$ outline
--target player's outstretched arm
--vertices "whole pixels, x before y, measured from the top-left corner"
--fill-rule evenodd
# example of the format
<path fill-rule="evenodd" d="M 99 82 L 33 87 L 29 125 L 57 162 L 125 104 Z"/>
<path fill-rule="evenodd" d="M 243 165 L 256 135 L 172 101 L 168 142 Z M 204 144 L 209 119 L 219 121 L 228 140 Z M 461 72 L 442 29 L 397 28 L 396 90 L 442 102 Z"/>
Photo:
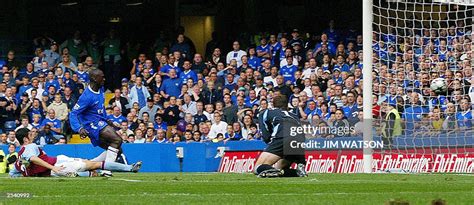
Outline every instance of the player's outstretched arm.
<path fill-rule="evenodd" d="M 84 110 L 86 110 L 89 104 L 88 101 L 87 97 L 85 95 L 81 95 L 78 101 L 71 111 L 69 115 L 70 123 L 70 125 L 73 131 L 78 132 L 83 128 L 83 126 L 80 121 L 79 118 L 79 117 Z"/>
<path fill-rule="evenodd" d="M 58 167 L 51 165 L 45 161 L 40 158 L 36 156 L 32 156 L 31 158 L 30 156 L 30 162 L 43 167 L 51 170 L 56 173 L 59 173 L 65 167 Z"/>

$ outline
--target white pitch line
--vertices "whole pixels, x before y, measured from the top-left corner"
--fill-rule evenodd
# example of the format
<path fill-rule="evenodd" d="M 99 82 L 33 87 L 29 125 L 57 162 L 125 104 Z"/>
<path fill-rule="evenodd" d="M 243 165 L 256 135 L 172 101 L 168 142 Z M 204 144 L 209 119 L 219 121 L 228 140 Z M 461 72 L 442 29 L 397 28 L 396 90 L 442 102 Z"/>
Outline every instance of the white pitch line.
<path fill-rule="evenodd" d="M 131 179 L 117 178 L 110 178 L 109 180 L 119 181 L 134 182 L 144 182 L 141 180 L 135 180 Z"/>
<path fill-rule="evenodd" d="M 142 196 L 160 196 L 158 197 L 167 196 L 183 196 L 196 197 L 205 195 L 208 196 L 312 196 L 335 195 L 376 195 L 399 194 L 452 194 L 473 193 L 469 191 L 461 192 L 445 192 L 441 191 L 439 192 L 368 192 L 340 192 L 318 193 L 264 193 L 260 194 L 250 193 L 151 193 L 127 194 L 114 194 L 82 195 L 47 195 L 41 196 L 35 195 L 32 197 L 39 198 L 73 198 L 82 197 L 80 198 L 89 197 L 98 197 L 96 196 L 105 197 L 119 197 Z"/>

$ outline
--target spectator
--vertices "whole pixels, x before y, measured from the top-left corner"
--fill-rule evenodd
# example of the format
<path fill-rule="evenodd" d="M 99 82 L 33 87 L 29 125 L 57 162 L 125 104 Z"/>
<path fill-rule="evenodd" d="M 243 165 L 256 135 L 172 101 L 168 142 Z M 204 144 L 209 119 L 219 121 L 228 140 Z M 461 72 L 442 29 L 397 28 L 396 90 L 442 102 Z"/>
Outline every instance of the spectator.
<path fill-rule="evenodd" d="M 32 59 L 31 63 L 34 65 L 34 69 L 35 71 L 39 71 L 42 70 L 42 64 L 44 60 L 47 64 L 47 61 L 45 61 L 45 55 L 42 48 L 36 48 L 35 53 L 36 56 Z"/>
<path fill-rule="evenodd" d="M 20 143 L 16 137 L 16 135 L 15 131 L 11 130 L 13 131 L 9 131 L 7 136 L 6 143 L 7 144 L 12 144 L 16 146 L 17 147 L 21 146 L 20 145 Z"/>
<path fill-rule="evenodd" d="M 226 142 L 227 141 L 238 141 L 242 139 L 242 136 L 241 136 L 237 133 L 234 132 L 233 125 L 227 125 L 227 131 L 224 136 Z"/>
<path fill-rule="evenodd" d="M 458 128 L 464 130 L 472 130 L 473 124 L 473 113 L 471 109 L 471 103 L 470 103 L 468 98 L 463 98 L 460 102 L 460 109 L 456 114 L 456 119 L 458 124 Z"/>
<path fill-rule="evenodd" d="M 260 41 L 260 45 L 256 47 L 257 55 L 260 58 L 271 59 L 272 55 L 271 51 L 271 47 L 269 46 L 266 38 L 265 37 L 261 37 Z"/>
<path fill-rule="evenodd" d="M 218 142 L 222 142 L 224 139 L 224 135 L 222 133 L 218 133 L 217 136 L 211 141 L 217 143 Z"/>
<path fill-rule="evenodd" d="M 33 99 L 36 98 L 40 99 L 42 94 L 44 91 L 43 87 L 39 87 L 40 83 L 40 78 L 33 77 L 31 81 L 31 87 L 25 91 L 28 93 L 29 97 Z M 32 94 L 33 90 L 35 91 L 35 95 Z M 43 80 L 44 78 L 44 73 L 43 75 Z"/>
<path fill-rule="evenodd" d="M 66 144 L 66 138 L 63 137 L 59 139 L 58 142 L 55 143 L 55 145 L 61 145 Z"/>
<path fill-rule="evenodd" d="M 208 120 L 207 116 L 204 112 L 204 106 L 203 102 L 199 102 L 201 101 L 197 102 L 196 103 L 196 114 L 192 117 L 194 118 L 194 122 L 195 124 L 199 124 Z"/>
<path fill-rule="evenodd" d="M 73 58 L 80 59 L 86 52 L 86 46 L 84 42 L 82 40 L 80 31 L 76 30 L 74 33 L 72 38 L 68 39 L 61 44 L 61 48 L 68 48 L 69 50 L 69 54 L 73 56 L 75 57 Z"/>
<path fill-rule="evenodd" d="M 22 67 L 22 63 L 15 57 L 15 51 L 13 50 L 9 50 L 7 54 L 7 57 L 5 66 L 10 70 L 14 68 L 20 68 Z"/>
<path fill-rule="evenodd" d="M 184 114 L 188 114 L 188 113 L 192 115 L 196 115 L 197 113 L 197 107 L 196 102 L 192 101 L 191 96 L 187 94 L 185 94 L 184 97 L 184 101 L 183 105 L 182 105 L 180 110 L 183 115 L 181 116 L 184 116 Z"/>
<path fill-rule="evenodd" d="M 34 127 L 32 128 L 39 129 L 41 128 L 41 124 L 42 116 L 39 114 L 33 114 L 32 119 L 32 123 L 30 124 Z"/>
<path fill-rule="evenodd" d="M 33 142 L 34 143 L 41 146 L 48 144 L 53 144 L 57 142 L 57 140 L 54 136 L 53 132 L 51 130 L 51 126 L 48 124 L 47 123 L 34 139 Z"/>
<path fill-rule="evenodd" d="M 155 135 L 155 131 L 153 127 L 149 127 L 146 129 L 145 140 L 146 138 L 146 143 L 153 143 L 151 142 L 155 141 L 156 137 Z"/>
<path fill-rule="evenodd" d="M 146 138 L 145 140 L 143 133 L 143 130 L 139 129 L 136 129 L 135 132 L 135 139 L 133 143 L 144 143 L 146 142 Z"/>
<path fill-rule="evenodd" d="M 118 106 L 114 106 L 113 108 L 112 106 L 113 112 L 113 114 L 107 116 L 107 119 L 112 121 L 113 123 L 116 127 L 120 127 L 122 122 L 126 122 L 126 118 L 122 115 L 120 108 Z"/>
<path fill-rule="evenodd" d="M 179 115 L 180 112 L 178 107 L 176 103 L 176 97 L 172 96 L 170 97 L 169 106 L 165 108 L 163 116 L 163 120 L 167 123 L 167 136 L 170 136 L 171 134 L 171 130 L 174 128 L 176 128 L 176 125 L 180 118 Z"/>
<path fill-rule="evenodd" d="M 133 131 L 129 129 L 127 121 L 122 121 L 120 124 L 120 129 L 116 132 L 120 135 L 125 134 L 126 137 L 127 135 L 127 137 L 132 134 L 133 134 Z"/>
<path fill-rule="evenodd" d="M 18 157 L 18 153 L 16 151 L 17 146 L 14 144 L 10 144 L 8 147 L 8 155 L 5 156 L 5 159 L 7 168 L 6 172 L 7 174 L 10 170 L 14 169 L 14 163 L 17 161 Z"/>
<path fill-rule="evenodd" d="M 185 41 L 185 37 L 184 34 L 178 34 L 177 38 L 176 39 L 176 43 L 173 45 L 172 46 L 170 50 L 172 52 L 179 51 L 184 59 L 191 59 L 191 57 L 195 54 L 191 52 L 191 46 Z"/>
<path fill-rule="evenodd" d="M 44 50 L 44 62 L 45 60 L 48 64 L 49 65 L 54 67 L 55 66 L 59 63 L 60 56 L 58 52 L 58 45 L 56 42 L 52 42 L 50 48 L 46 50 Z"/>
<path fill-rule="evenodd" d="M 190 130 L 186 130 L 184 133 L 184 139 L 186 143 L 193 142 L 195 142 L 193 136 L 192 132 Z"/>
<path fill-rule="evenodd" d="M 241 50 L 240 49 L 240 44 L 238 41 L 234 41 L 232 47 L 233 47 L 233 51 L 232 51 L 227 54 L 226 61 L 227 65 L 228 63 L 229 65 L 231 60 L 236 60 L 237 62 L 237 67 L 240 67 L 242 63 L 241 59 L 243 58 L 241 57 L 248 54 L 245 51 Z"/>
<path fill-rule="evenodd" d="M 241 123 L 241 133 L 240 133 L 243 139 L 248 139 L 249 135 L 251 132 L 251 127 L 253 123 L 252 116 L 248 115 L 246 115 L 242 118 Z"/>
<path fill-rule="evenodd" d="M 201 136 L 202 136 L 200 132 L 198 131 L 194 131 L 193 134 L 193 138 L 195 142 L 201 142 L 202 141 Z"/>
<path fill-rule="evenodd" d="M 130 135 L 129 134 L 126 142 L 127 143 L 134 143 L 135 141 L 135 135 L 133 134 Z"/>
<path fill-rule="evenodd" d="M 17 105 L 16 100 L 17 99 L 13 98 L 11 88 L 7 88 L 3 97 L 0 97 L 0 130 L 7 131 L 16 129 L 15 128 L 16 124 L 15 119 L 16 121 L 16 113 Z"/>
<path fill-rule="evenodd" d="M 62 122 L 66 122 L 66 121 L 68 118 L 69 110 L 67 106 L 63 101 L 62 103 L 62 98 L 60 93 L 56 93 L 54 96 L 54 102 L 49 105 L 47 109 L 50 110 L 54 110 L 54 111 L 56 114 L 56 118 Z"/>
<path fill-rule="evenodd" d="M 109 85 L 106 85 L 107 88 L 112 89 L 119 88 L 119 82 L 120 68 L 119 63 L 121 59 L 121 40 L 116 35 L 116 31 L 112 29 L 108 32 L 108 36 L 101 44 L 104 48 L 104 54 L 103 52 L 104 60 L 104 71 L 106 76 L 110 76 L 110 79 L 105 82 Z"/>
<path fill-rule="evenodd" d="M 155 140 L 152 142 L 157 143 L 167 143 L 168 141 L 166 137 L 166 131 L 162 129 L 157 129 L 157 134 Z"/>
<path fill-rule="evenodd" d="M 34 127 L 29 123 L 29 119 L 28 116 L 24 115 L 21 118 L 21 123 L 15 130 L 15 132 L 19 130 L 19 129 L 26 128 L 29 130 L 30 130 Z"/>
<path fill-rule="evenodd" d="M 386 114 L 385 125 L 382 127 L 384 128 L 383 133 L 383 138 L 384 146 L 388 146 L 388 147 L 392 146 L 393 142 L 393 138 L 394 138 L 401 135 L 402 133 L 402 127 L 400 119 L 401 119 L 400 115 L 397 109 L 392 105 L 386 102 L 382 103 L 385 104 L 384 106 Z"/>
<path fill-rule="evenodd" d="M 128 102 L 127 98 L 121 96 L 121 90 L 119 89 L 115 89 L 114 93 L 114 97 L 110 99 L 108 103 L 110 105 L 108 106 L 118 107 L 120 110 L 122 114 L 122 115 L 126 116 L 128 114 L 128 110 L 127 107 L 129 103 Z"/>
<path fill-rule="evenodd" d="M 344 113 L 341 109 L 337 109 L 335 113 L 335 120 L 333 124 L 333 129 L 336 131 L 335 136 L 336 137 L 348 137 L 350 134 L 349 129 L 350 125 L 345 116 L 344 117 Z"/>
<path fill-rule="evenodd" d="M 224 121 L 231 124 L 237 121 L 237 113 L 239 110 L 238 106 L 232 103 L 230 94 L 226 94 L 225 96 L 224 94 L 224 101 L 225 107 L 223 111 L 224 117 Z"/>
<path fill-rule="evenodd" d="M 55 111 L 54 109 L 50 109 L 49 108 L 47 117 L 44 119 L 43 120 L 41 124 L 42 129 L 43 129 L 47 128 L 44 126 L 49 125 L 47 134 L 51 133 L 53 135 L 51 136 L 55 138 L 58 140 L 61 138 L 63 133 L 61 129 L 62 125 L 62 122 L 57 118 L 56 117 Z"/>
<path fill-rule="evenodd" d="M 182 80 L 176 76 L 176 70 L 171 68 L 169 71 L 169 78 L 165 80 L 164 81 L 161 88 L 160 92 L 162 96 L 166 99 L 168 99 L 172 96 L 173 97 L 178 97 L 180 94 L 180 89 L 182 82 Z"/>
<path fill-rule="evenodd" d="M 351 131 L 351 136 L 359 137 L 363 137 L 364 128 L 364 124 L 363 120 L 364 120 L 363 112 L 358 112 L 358 120 L 359 120 L 354 126 L 354 128 L 352 132 Z"/>
<path fill-rule="evenodd" d="M 166 133 L 167 129 L 167 123 L 163 121 L 161 116 L 160 115 L 156 115 L 155 118 L 154 127 L 156 130 L 161 129 L 165 131 Z"/>
<path fill-rule="evenodd" d="M 7 134 L 3 133 L 1 133 L 0 136 L 0 145 L 7 145 L 8 144 L 7 141 L 8 137 L 7 139 Z"/>
<path fill-rule="evenodd" d="M 300 45 L 304 45 L 304 41 L 300 38 L 299 31 L 299 30 L 295 28 L 295 29 L 292 30 L 291 35 L 292 38 L 289 41 L 289 45 L 296 45 L 296 44 Z"/>
<path fill-rule="evenodd" d="M 136 80 L 136 84 L 131 88 L 129 96 L 130 100 L 130 103 L 138 103 L 140 109 L 146 105 L 146 99 L 150 97 L 150 94 L 148 90 L 144 85 L 143 87 L 142 79 L 141 77 L 137 77 Z"/>
<path fill-rule="evenodd" d="M 70 55 L 64 54 L 63 53 L 62 60 L 58 65 L 62 70 L 63 72 L 67 71 L 71 71 L 75 72 L 77 71 L 77 67 L 75 63 L 71 61 L 71 59 Z"/>
<path fill-rule="evenodd" d="M 184 71 L 179 74 L 179 78 L 180 78 L 182 82 L 181 84 L 186 84 L 188 79 L 192 79 L 194 81 L 192 82 L 197 82 L 197 75 L 192 69 L 191 71 L 191 66 L 192 66 L 190 61 L 189 60 L 185 60 L 183 63 L 183 67 Z"/>
<path fill-rule="evenodd" d="M 145 112 L 149 114 L 150 119 L 155 119 L 155 114 L 158 112 L 159 106 L 154 104 L 154 102 L 153 98 L 149 97 L 148 99 L 147 97 L 147 102 L 146 106 L 142 107 L 140 110 L 139 115 L 139 119 L 142 119 L 142 116 Z"/>
<path fill-rule="evenodd" d="M 16 77 L 12 76 L 13 71 L 12 73 L 8 72 L 4 72 L 3 75 L 3 79 L 2 83 L 4 83 L 7 87 L 11 87 L 15 85 L 15 78 Z"/>
<path fill-rule="evenodd" d="M 214 115 L 215 123 L 213 123 L 209 132 L 208 138 L 212 140 L 215 139 L 217 139 L 219 133 L 223 135 L 226 133 L 228 123 L 221 121 L 222 116 L 221 115 L 220 113 L 216 112 Z"/>
<path fill-rule="evenodd" d="M 98 39 L 97 34 L 93 33 L 90 35 L 90 39 L 86 44 L 87 58 L 91 58 L 92 61 L 98 64 L 100 62 L 102 54 L 101 53 L 100 47 L 101 42 L 98 41 Z"/>

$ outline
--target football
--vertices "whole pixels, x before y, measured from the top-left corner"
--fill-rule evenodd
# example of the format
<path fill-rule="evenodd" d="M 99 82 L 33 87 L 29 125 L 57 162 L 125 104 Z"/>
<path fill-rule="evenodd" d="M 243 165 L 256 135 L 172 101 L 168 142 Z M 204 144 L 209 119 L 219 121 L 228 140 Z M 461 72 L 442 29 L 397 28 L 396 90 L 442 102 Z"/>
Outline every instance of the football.
<path fill-rule="evenodd" d="M 447 81 L 443 78 L 437 78 L 433 80 L 432 81 L 430 87 L 435 93 L 440 94 L 445 94 L 447 91 L 447 86 L 448 88 Z"/>

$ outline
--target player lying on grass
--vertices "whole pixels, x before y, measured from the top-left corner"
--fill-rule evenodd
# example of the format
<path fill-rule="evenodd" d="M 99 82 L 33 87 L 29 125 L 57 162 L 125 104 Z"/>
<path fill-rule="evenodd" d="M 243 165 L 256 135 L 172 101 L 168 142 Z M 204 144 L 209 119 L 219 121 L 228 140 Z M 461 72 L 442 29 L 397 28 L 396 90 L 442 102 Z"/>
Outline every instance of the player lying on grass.
<path fill-rule="evenodd" d="M 258 120 L 259 126 L 262 132 L 262 137 L 267 146 L 257 160 L 254 172 L 258 177 L 303 177 L 307 176 L 305 169 L 305 153 L 303 148 L 294 148 L 290 147 L 291 141 L 304 142 L 305 140 L 304 133 L 293 135 L 290 131 L 292 127 L 300 127 L 301 123 L 298 117 L 294 114 L 287 111 L 287 97 L 278 93 L 273 99 L 273 108 L 264 110 L 259 115 Z M 297 169 L 289 169 L 293 162 L 297 164 Z"/>
<path fill-rule="evenodd" d="M 100 169 L 105 170 L 127 172 L 138 172 L 141 167 L 142 162 L 138 162 L 132 165 L 127 165 L 114 162 L 95 162 L 78 158 L 71 158 L 64 155 L 60 155 L 56 157 L 49 156 L 40 148 L 35 144 L 28 144 L 23 146 L 22 146 L 18 154 L 19 156 L 14 165 L 14 169 L 11 170 L 9 174 L 12 177 L 18 177 L 22 176 L 27 177 L 47 177 L 51 176 L 56 177 L 61 177 L 65 176 L 69 177 L 84 176 L 96 176 L 99 174 L 95 171 Z M 111 176 L 111 173 L 104 172 L 107 174 Z"/>
<path fill-rule="evenodd" d="M 102 71 L 98 69 L 92 69 L 89 73 L 90 83 L 78 100 L 69 115 L 71 128 L 81 136 L 81 138 L 89 137 L 93 146 L 98 146 L 106 150 L 97 157 L 90 161 L 100 161 L 115 162 L 122 151 L 121 148 L 122 140 L 113 127 L 117 127 L 111 120 L 107 120 L 104 102 L 105 99 L 104 94 L 103 87 L 105 79 Z"/>

